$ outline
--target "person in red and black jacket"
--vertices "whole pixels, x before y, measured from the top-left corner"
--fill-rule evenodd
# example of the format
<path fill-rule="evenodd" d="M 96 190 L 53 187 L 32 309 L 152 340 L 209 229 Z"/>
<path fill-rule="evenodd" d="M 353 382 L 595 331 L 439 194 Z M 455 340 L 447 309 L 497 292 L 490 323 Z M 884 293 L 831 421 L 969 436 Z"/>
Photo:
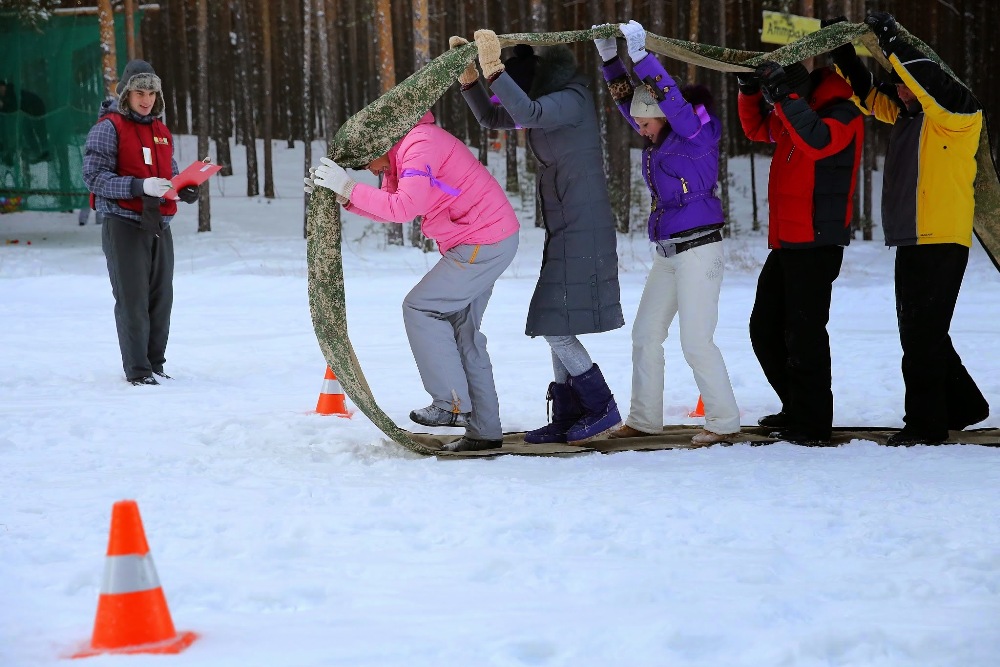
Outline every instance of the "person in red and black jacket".
<path fill-rule="evenodd" d="M 766 377 L 781 401 L 781 411 L 758 420 L 760 425 L 775 429 L 774 437 L 804 444 L 825 444 L 830 440 L 833 417 L 831 357 L 827 328 L 833 283 L 840 273 L 844 247 L 849 244 L 853 197 L 863 142 L 863 115 L 851 101 L 852 88 L 833 68 L 819 68 L 810 74 L 800 62 L 785 67 L 764 60 L 751 75 L 740 75 L 739 114 L 743 131 L 750 140 L 776 144 L 769 173 L 769 254 L 760 273 L 749 329 L 752 346 Z"/>
<path fill-rule="evenodd" d="M 115 320 L 126 380 L 136 386 L 160 384 L 156 378 L 167 378 L 164 367 L 173 297 L 174 250 L 170 222 L 177 209 L 176 200 L 164 197 L 171 188 L 170 178 L 178 173 L 172 136 L 160 118 L 164 105 L 161 81 L 150 64 L 142 60 L 132 60 L 126 66 L 117 88 L 117 105 L 102 106 L 103 114 L 87 135 L 83 165 L 83 178 L 92 194 L 93 208 L 103 216 L 102 243 L 115 302 Z M 196 187 L 184 187 L 176 194 L 185 203 L 197 202 L 199 194 Z"/>

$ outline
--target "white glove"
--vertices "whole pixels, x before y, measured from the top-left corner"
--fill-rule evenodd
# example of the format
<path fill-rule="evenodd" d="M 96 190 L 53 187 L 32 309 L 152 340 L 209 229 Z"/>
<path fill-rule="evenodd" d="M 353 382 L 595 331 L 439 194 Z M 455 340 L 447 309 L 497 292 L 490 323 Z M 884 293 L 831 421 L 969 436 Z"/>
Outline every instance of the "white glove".
<path fill-rule="evenodd" d="M 630 58 L 634 64 L 639 61 L 647 55 L 645 47 L 646 32 L 641 24 L 631 19 L 627 24 L 620 24 L 619 27 L 627 43 L 627 49 Z"/>
<path fill-rule="evenodd" d="M 606 63 L 614 58 L 617 54 L 617 40 L 613 37 L 607 38 L 596 38 L 593 40 L 596 46 L 602 61 Z M 592 29 L 604 27 L 600 25 L 592 25 Z"/>
<path fill-rule="evenodd" d="M 303 191 L 307 194 L 312 194 L 315 188 L 315 183 L 314 181 L 315 177 L 316 167 L 312 167 L 309 171 L 309 175 L 303 179 L 304 185 Z"/>
<path fill-rule="evenodd" d="M 167 179 L 155 177 L 143 179 L 142 186 L 143 191 L 147 196 L 160 198 L 164 196 L 168 190 L 172 188 L 171 182 Z"/>
<path fill-rule="evenodd" d="M 349 199 L 355 185 L 355 181 L 347 174 L 346 170 L 329 158 L 323 157 L 319 166 L 315 167 L 313 174 L 313 185 L 325 187 L 332 190 L 343 197 Z"/>

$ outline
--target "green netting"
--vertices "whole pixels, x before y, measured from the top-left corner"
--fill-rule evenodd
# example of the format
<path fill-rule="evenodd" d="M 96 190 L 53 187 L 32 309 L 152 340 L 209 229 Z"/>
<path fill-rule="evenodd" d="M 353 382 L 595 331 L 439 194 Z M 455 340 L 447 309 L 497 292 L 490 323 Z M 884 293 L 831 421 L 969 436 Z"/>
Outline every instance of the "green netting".
<path fill-rule="evenodd" d="M 36 27 L 25 24 L 13 16 L 0 14 L 0 79 L 8 83 L 0 112 L 0 213 L 21 210 L 69 210 L 87 205 L 89 193 L 82 179 L 82 160 L 86 135 L 95 122 L 104 93 L 102 54 L 97 16 L 53 16 Z M 125 46 L 124 17 L 117 13 L 115 20 L 116 44 Z"/>
<path fill-rule="evenodd" d="M 422 454 L 435 454 L 440 448 L 441 438 L 402 430 L 377 405 L 357 360 L 348 333 L 341 252 L 340 207 L 331 191 L 319 187 L 311 198 L 308 214 L 307 260 L 310 307 L 316 335 L 326 361 L 337 376 L 347 396 L 392 440 L 412 451 Z M 346 121 L 331 142 L 328 156 L 345 167 L 360 168 L 387 152 L 454 83 L 459 73 L 478 55 L 474 42 L 442 54 Z M 837 23 L 769 53 L 741 51 L 647 34 L 646 49 L 678 60 L 721 71 L 749 71 L 765 57 L 784 65 L 818 56 L 859 37 L 882 64 L 888 67 L 872 34 L 865 24 Z M 990 156 L 985 127 L 979 154 L 979 171 L 976 183 L 975 231 L 995 263 L 1000 254 L 1000 182 Z M 541 45 L 590 40 L 596 37 L 620 36 L 616 25 L 594 29 L 551 33 L 498 35 L 503 46 L 524 43 Z M 925 44 L 901 28 L 901 37 L 940 63 L 940 58 Z M 951 76 L 955 74 L 942 63 Z"/>

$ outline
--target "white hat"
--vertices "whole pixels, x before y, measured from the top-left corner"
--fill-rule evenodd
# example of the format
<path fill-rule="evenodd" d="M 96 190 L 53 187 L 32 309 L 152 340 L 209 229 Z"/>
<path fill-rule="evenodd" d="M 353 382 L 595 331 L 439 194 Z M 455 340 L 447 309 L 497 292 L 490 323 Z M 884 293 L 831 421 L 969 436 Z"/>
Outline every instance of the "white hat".
<path fill-rule="evenodd" d="M 646 86 L 642 85 L 635 89 L 631 102 L 630 111 L 630 115 L 635 118 L 665 118 L 665 113 L 661 110 L 650 92 Z"/>

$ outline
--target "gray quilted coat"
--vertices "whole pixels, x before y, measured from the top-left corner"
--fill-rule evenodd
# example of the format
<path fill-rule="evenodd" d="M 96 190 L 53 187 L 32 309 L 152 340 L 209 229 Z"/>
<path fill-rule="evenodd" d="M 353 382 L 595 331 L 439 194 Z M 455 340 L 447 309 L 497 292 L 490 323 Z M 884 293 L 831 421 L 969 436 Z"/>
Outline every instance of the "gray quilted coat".
<path fill-rule="evenodd" d="M 526 94 L 505 71 L 490 86 L 503 106 L 492 104 L 482 82 L 462 93 L 480 124 L 491 129 L 513 129 L 516 125 L 527 129 L 527 142 L 539 163 L 536 190 L 541 201 L 546 234 L 542 267 L 528 311 L 525 333 L 530 336 L 583 334 L 613 330 L 624 325 L 617 270 L 616 233 L 603 168 L 598 121 L 587 79 L 577 73 L 573 53 L 564 47 L 550 47 L 540 56 L 530 91 Z"/>

